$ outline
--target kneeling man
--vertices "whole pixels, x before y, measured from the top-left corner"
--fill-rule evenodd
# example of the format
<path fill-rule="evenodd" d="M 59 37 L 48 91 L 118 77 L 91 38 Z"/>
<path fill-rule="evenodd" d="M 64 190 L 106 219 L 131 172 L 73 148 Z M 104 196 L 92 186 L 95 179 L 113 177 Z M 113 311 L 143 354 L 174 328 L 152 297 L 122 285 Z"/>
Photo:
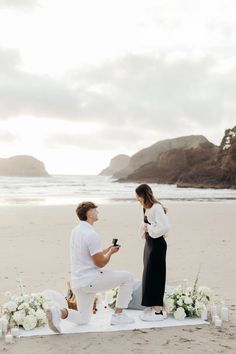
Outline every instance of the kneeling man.
<path fill-rule="evenodd" d="M 77 215 L 80 220 L 79 224 L 71 231 L 70 246 L 71 270 L 71 281 L 72 287 L 77 299 L 78 310 L 50 308 L 47 312 L 48 322 L 51 329 L 57 333 L 61 333 L 61 320 L 65 319 L 79 325 L 88 324 L 91 318 L 94 298 L 96 293 L 105 291 L 117 287 L 119 287 L 115 311 L 111 318 L 111 324 L 113 325 L 133 323 L 135 321 L 124 313 L 123 309 L 128 307 L 128 304 L 131 299 L 133 280 L 133 275 L 126 271 L 116 271 L 106 270 L 102 268 L 110 261 L 111 256 L 119 251 L 120 246 L 111 246 L 104 250 L 102 250 L 100 237 L 92 226 L 98 219 L 98 213 L 97 206 L 92 202 L 84 202 L 79 204 L 76 210 Z"/>

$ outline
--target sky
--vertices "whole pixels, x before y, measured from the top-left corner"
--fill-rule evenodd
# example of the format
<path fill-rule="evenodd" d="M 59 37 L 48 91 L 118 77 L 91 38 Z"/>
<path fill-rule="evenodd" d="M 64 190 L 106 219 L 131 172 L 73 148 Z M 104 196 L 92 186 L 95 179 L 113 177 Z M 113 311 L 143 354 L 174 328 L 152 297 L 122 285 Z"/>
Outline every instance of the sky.
<path fill-rule="evenodd" d="M 0 0 L 0 157 L 9 157 L 15 155 L 31 155 L 43 161 L 49 174 L 96 174 L 109 165 L 110 159 L 118 154 L 132 154 L 161 140 L 195 134 L 203 135 L 212 142 L 219 146 L 225 130 L 236 125 L 236 0 L 48 0 Z"/>

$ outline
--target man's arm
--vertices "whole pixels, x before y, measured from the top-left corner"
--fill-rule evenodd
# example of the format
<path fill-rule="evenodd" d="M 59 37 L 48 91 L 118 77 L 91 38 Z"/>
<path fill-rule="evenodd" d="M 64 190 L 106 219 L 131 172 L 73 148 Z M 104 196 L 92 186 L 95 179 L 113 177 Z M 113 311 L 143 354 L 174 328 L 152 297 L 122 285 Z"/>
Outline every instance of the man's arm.
<path fill-rule="evenodd" d="M 109 246 L 109 247 L 105 249 L 102 251 L 103 255 L 107 254 L 112 247 L 113 246 Z"/>
<path fill-rule="evenodd" d="M 119 252 L 118 251 L 120 247 L 118 246 L 112 246 L 110 247 L 109 247 L 107 252 L 105 253 L 103 252 L 107 250 L 105 250 L 102 252 L 96 253 L 96 254 L 92 256 L 93 261 L 96 266 L 102 268 L 110 261 L 111 255 L 117 252 Z"/>

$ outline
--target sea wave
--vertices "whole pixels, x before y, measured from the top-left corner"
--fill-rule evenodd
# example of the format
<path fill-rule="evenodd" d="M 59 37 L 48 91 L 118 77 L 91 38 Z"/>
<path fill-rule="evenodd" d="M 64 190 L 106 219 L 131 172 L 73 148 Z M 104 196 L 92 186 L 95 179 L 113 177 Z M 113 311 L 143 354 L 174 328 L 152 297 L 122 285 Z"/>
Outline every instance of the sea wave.
<path fill-rule="evenodd" d="M 112 183 L 116 180 L 106 176 L 68 175 L 55 175 L 48 177 L 0 177 L 0 205 L 25 205 L 29 204 L 44 205 L 54 205 L 75 204 L 83 200 L 89 199 L 100 203 L 119 202 L 131 202 L 135 200 L 135 189 L 138 183 Z M 160 200 L 177 201 L 219 201 L 236 200 L 236 190 L 224 189 L 213 189 L 177 188 L 176 185 L 156 184 L 150 184 L 154 192 Z"/>

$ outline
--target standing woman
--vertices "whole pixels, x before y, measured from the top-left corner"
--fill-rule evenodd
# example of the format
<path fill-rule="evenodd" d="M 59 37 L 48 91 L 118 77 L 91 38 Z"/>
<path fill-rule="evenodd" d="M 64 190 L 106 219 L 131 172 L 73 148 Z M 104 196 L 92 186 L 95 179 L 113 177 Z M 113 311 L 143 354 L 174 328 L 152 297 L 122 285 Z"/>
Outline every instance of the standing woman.
<path fill-rule="evenodd" d="M 166 215 L 167 209 L 163 207 L 161 203 L 154 196 L 152 190 L 148 184 L 141 184 L 136 189 L 136 197 L 137 199 L 143 207 L 143 214 L 144 219 L 142 225 L 142 232 L 145 239 L 145 243 L 143 259 L 144 265 L 142 281 L 142 305 L 147 307 L 141 315 L 141 319 L 144 321 L 156 321 L 163 320 L 163 301 L 166 279 L 166 255 L 167 245 L 165 240 L 165 236 L 169 230 L 168 220 Z"/>

